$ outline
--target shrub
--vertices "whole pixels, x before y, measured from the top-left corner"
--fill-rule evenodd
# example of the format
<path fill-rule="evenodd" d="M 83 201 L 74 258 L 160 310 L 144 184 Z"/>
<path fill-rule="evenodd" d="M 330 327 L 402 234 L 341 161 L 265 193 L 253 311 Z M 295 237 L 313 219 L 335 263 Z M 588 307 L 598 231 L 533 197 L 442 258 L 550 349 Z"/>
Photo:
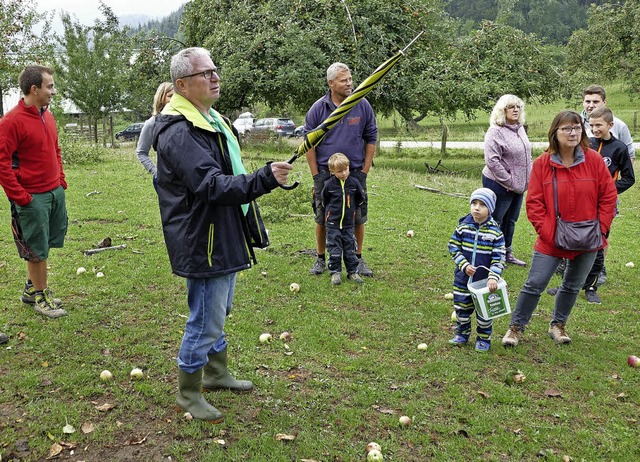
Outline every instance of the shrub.
<path fill-rule="evenodd" d="M 73 164 L 94 163 L 102 161 L 107 153 L 107 149 L 98 145 L 90 144 L 79 136 L 61 131 L 59 134 L 59 144 L 64 164 Z"/>

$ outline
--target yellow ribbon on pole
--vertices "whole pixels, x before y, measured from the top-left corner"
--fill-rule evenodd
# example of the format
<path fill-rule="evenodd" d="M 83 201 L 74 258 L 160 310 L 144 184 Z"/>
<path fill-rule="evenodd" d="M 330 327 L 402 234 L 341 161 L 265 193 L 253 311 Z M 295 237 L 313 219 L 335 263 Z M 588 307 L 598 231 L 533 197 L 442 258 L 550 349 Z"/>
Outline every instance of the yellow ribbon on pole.
<path fill-rule="evenodd" d="M 299 145 L 294 154 L 287 162 L 291 164 L 299 157 L 305 154 L 312 148 L 320 144 L 329 130 L 333 127 L 363 98 L 370 92 L 373 88 L 391 69 L 400 59 L 404 53 L 425 31 L 421 31 L 414 39 L 395 55 L 383 63 L 352 92 L 321 124 L 310 132 L 304 135 L 304 141 Z M 286 189 L 293 189 L 300 183 L 297 182 L 289 186 L 282 186 Z"/>

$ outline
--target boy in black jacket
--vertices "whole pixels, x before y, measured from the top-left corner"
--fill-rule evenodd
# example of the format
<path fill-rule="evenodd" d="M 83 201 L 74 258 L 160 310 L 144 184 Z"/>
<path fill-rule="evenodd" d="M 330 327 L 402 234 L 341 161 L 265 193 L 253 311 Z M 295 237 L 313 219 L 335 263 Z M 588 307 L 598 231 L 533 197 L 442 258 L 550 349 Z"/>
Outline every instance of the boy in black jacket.
<path fill-rule="evenodd" d="M 590 139 L 591 148 L 597 151 L 601 155 L 615 182 L 618 195 L 625 191 L 635 183 L 635 177 L 632 163 L 629 156 L 627 146 L 612 135 L 610 131 L 614 123 L 613 112 L 605 106 L 592 111 L 589 117 L 589 121 L 593 135 Z M 596 294 L 598 277 L 604 266 L 605 249 L 600 249 L 592 268 L 583 287 L 588 303 L 601 304 L 600 297 Z"/>
<path fill-rule="evenodd" d="M 328 165 L 331 176 L 325 183 L 321 196 L 325 210 L 326 245 L 329 256 L 328 268 L 331 274 L 331 283 L 337 285 L 341 283 L 341 274 L 342 264 L 340 260 L 344 259 L 349 279 L 357 283 L 365 282 L 358 273 L 358 265 L 359 261 L 356 255 L 355 219 L 356 211 L 365 201 L 365 193 L 359 181 L 350 174 L 349 167 L 350 163 L 348 158 L 343 153 L 335 153 L 328 159 Z"/>

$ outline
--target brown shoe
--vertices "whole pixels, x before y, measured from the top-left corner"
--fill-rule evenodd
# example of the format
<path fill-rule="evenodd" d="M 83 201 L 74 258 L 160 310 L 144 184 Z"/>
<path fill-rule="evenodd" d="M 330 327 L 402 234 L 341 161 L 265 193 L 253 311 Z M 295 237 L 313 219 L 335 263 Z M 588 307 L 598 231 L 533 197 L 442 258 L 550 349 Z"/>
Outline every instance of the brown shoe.
<path fill-rule="evenodd" d="M 515 257 L 511 251 L 507 251 L 506 256 L 506 263 L 507 263 L 523 267 L 526 267 L 527 263 Z"/>
<path fill-rule="evenodd" d="M 565 328 L 565 324 L 563 323 L 551 324 L 548 332 L 549 336 L 553 339 L 556 344 L 567 344 L 571 342 L 571 338 L 567 334 Z"/>
<path fill-rule="evenodd" d="M 502 339 L 502 345 L 505 347 L 513 347 L 517 346 L 522 336 L 522 330 L 520 326 L 516 325 L 512 325 Z"/>

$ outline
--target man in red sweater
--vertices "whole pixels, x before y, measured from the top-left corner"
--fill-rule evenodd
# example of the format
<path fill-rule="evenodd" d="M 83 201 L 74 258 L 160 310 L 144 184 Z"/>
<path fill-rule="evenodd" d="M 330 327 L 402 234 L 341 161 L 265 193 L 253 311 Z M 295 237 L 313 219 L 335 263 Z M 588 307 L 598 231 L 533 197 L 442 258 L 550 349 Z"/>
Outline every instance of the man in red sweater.
<path fill-rule="evenodd" d="M 60 300 L 54 298 L 47 284 L 47 260 L 50 248 L 62 248 L 68 222 L 65 200 L 66 182 L 62 164 L 55 120 L 48 107 L 56 93 L 52 69 L 42 66 L 32 65 L 25 68 L 19 76 L 19 85 L 23 95 L 18 105 L 7 113 L 0 121 L 0 182 L 11 204 L 13 233 L 20 257 L 26 260 L 28 277 L 22 296 L 22 302 L 33 304 L 35 311 L 52 319 L 67 315 Z"/>

